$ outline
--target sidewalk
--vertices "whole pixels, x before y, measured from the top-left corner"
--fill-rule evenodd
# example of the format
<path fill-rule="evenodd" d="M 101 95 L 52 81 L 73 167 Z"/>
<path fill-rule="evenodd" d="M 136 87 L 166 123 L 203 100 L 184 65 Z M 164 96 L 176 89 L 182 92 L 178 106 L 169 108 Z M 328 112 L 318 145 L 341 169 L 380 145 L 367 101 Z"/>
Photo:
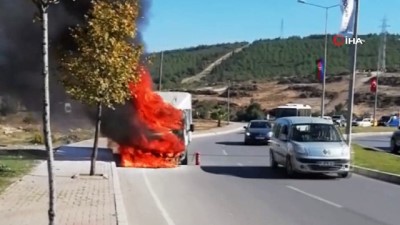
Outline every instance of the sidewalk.
<path fill-rule="evenodd" d="M 104 174 L 106 177 L 98 176 L 79 176 L 76 178 L 71 178 L 75 175 L 80 174 L 88 174 L 90 167 L 91 146 L 93 145 L 93 140 L 88 140 L 61 147 L 56 153 L 54 165 L 55 181 L 57 197 L 56 202 L 56 220 L 58 225 L 116 225 L 118 219 L 120 225 L 126 222 L 124 218 L 125 214 L 123 201 L 118 180 L 118 174 L 115 173 L 115 165 L 111 151 L 106 149 L 106 138 L 101 138 L 99 142 L 99 151 L 98 160 L 96 166 L 97 174 Z M 8 187 L 0 196 L 0 225 L 17 225 L 48 224 L 48 219 L 47 213 L 48 207 L 48 182 L 47 163 L 43 160 L 33 171 Z M 194 138 L 239 131 L 243 129 L 244 123 L 233 123 L 224 127 L 193 133 Z M 120 216 L 117 219 L 117 211 Z"/>
<path fill-rule="evenodd" d="M 73 146 L 66 146 L 61 148 L 56 154 L 56 160 L 54 164 L 55 182 L 57 195 L 56 204 L 56 220 L 58 225 L 71 225 L 75 224 L 84 225 L 112 225 L 117 224 L 114 196 L 114 192 L 112 166 L 112 154 L 108 151 L 104 149 L 99 149 L 99 160 L 97 164 L 97 174 L 104 174 L 107 178 L 100 176 L 91 177 L 87 176 L 80 176 L 74 179 L 70 177 L 76 174 L 88 174 L 90 166 L 89 160 L 91 151 L 91 148 L 77 148 Z M 47 166 L 47 162 L 41 162 L 32 172 L 10 186 L 0 196 L 0 225 L 17 225 L 48 224 L 47 212 L 48 208 L 48 189 Z"/>

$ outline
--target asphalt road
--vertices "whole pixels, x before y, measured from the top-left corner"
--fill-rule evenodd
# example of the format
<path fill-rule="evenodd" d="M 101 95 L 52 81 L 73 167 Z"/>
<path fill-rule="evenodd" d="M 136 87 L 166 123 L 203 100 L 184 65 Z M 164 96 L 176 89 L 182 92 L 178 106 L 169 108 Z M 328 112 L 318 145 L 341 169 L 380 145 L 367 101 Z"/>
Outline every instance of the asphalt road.
<path fill-rule="evenodd" d="M 358 137 L 353 137 L 352 140 L 354 142 L 365 146 L 378 148 L 386 151 L 390 151 L 390 139 L 391 135 L 370 135 L 372 136 Z"/>
<path fill-rule="evenodd" d="M 326 225 L 342 224 L 349 225 L 373 225 L 400 224 L 400 187 L 395 185 L 355 175 L 348 179 L 338 179 L 327 176 L 304 176 L 297 179 L 289 179 L 285 177 L 283 169 L 273 170 L 269 168 L 267 146 L 242 146 L 243 134 L 236 133 L 195 139 L 190 149 L 192 154 L 197 151 L 201 153 L 201 166 L 188 165 L 173 169 L 144 169 L 118 168 L 128 219 L 130 225 L 246 225 Z"/>

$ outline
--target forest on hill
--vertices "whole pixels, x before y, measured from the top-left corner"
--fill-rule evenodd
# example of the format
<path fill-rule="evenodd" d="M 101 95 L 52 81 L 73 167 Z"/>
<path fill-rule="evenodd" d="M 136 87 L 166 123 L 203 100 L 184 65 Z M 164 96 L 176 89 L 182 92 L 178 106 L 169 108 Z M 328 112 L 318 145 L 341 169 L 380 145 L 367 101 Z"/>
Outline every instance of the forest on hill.
<path fill-rule="evenodd" d="M 203 79 L 203 84 L 224 82 L 227 80 L 238 81 L 242 81 L 255 79 L 259 80 L 290 76 L 315 76 L 316 64 L 315 62 L 318 58 L 323 57 L 324 49 L 324 35 L 312 35 L 305 37 L 299 37 L 295 36 L 283 39 L 264 39 L 255 41 L 247 48 L 240 52 L 235 54 L 214 68 L 209 75 Z M 247 44 L 245 41 L 238 43 L 202 46 L 186 49 L 175 50 L 164 52 L 163 75 L 163 86 L 166 88 L 177 87 L 182 79 L 186 77 L 192 76 L 199 72 L 212 62 L 226 53 Z M 358 46 L 357 67 L 360 70 L 376 70 L 378 57 L 378 51 L 381 40 L 380 35 L 376 34 L 359 35 L 360 38 L 365 40 L 364 44 Z M 349 50 L 351 48 L 347 45 L 340 47 L 334 46 L 332 41 L 333 35 L 329 35 L 328 40 L 328 54 L 327 71 L 328 75 L 339 75 L 349 73 L 350 63 Z M 388 72 L 395 72 L 400 71 L 400 35 L 396 34 L 387 34 L 386 61 L 386 67 Z M 159 57 L 154 57 L 153 63 L 149 66 L 154 78 L 158 81 Z M 153 56 L 159 55 L 159 53 L 154 53 Z"/>
<path fill-rule="evenodd" d="M 181 82 L 182 79 L 191 76 L 193 76 L 200 72 L 213 62 L 222 56 L 234 50 L 247 44 L 247 42 L 238 42 L 234 43 L 227 43 L 212 45 L 201 45 L 196 47 L 173 50 L 163 52 L 163 66 L 162 87 L 174 87 Z M 148 58 L 150 59 L 149 69 L 155 83 L 158 83 L 161 53 L 159 52 L 149 54 Z"/>

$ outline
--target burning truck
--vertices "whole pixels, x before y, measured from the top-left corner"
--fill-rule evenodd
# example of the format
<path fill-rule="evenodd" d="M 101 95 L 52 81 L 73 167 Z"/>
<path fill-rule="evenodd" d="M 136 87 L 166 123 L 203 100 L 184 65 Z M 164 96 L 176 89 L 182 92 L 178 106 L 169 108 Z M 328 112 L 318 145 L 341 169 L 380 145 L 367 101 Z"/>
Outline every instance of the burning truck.
<path fill-rule="evenodd" d="M 194 127 L 192 117 L 192 97 L 190 93 L 182 92 L 154 92 L 152 89 L 152 83 L 150 73 L 144 68 L 140 69 L 141 77 L 140 81 L 136 84 L 131 84 L 130 89 L 132 94 L 132 98 L 131 102 L 135 110 L 135 120 L 139 120 L 139 123 L 144 125 L 148 128 L 143 131 L 138 130 L 128 143 L 119 143 L 109 138 L 107 146 L 113 150 L 114 155 L 118 155 L 120 166 L 125 167 L 156 168 L 168 168 L 175 167 L 179 165 L 187 165 L 188 161 L 188 148 L 192 139 L 191 135 L 194 131 Z"/>

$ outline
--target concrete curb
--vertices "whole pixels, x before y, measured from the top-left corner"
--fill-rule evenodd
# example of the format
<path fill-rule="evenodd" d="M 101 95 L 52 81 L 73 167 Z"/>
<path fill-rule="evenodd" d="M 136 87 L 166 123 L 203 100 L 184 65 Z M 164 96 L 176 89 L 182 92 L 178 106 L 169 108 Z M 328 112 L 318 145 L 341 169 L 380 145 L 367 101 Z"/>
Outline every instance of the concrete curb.
<path fill-rule="evenodd" d="M 199 138 L 212 136 L 216 135 L 220 135 L 232 133 L 243 130 L 243 128 L 241 125 L 240 127 L 234 128 L 227 130 L 223 131 L 211 132 L 207 132 L 200 134 L 194 134 L 193 133 L 192 138 Z"/>
<path fill-rule="evenodd" d="M 361 147 L 366 149 L 370 149 L 376 151 L 385 153 L 390 154 L 390 153 L 382 149 L 376 148 L 377 147 L 372 147 L 364 145 L 362 145 L 357 143 L 355 144 Z"/>
<path fill-rule="evenodd" d="M 353 166 L 353 172 L 357 173 L 357 174 L 365 176 L 371 178 L 387 182 L 395 184 L 400 184 L 400 176 L 396 174 L 384 172 L 376 170 L 366 168 L 358 166 Z"/>
<path fill-rule="evenodd" d="M 115 204 L 117 225 L 129 225 L 128 221 L 122 194 L 121 188 L 117 171 L 116 163 L 115 162 L 111 162 L 112 175 L 114 192 L 114 198 Z"/>

